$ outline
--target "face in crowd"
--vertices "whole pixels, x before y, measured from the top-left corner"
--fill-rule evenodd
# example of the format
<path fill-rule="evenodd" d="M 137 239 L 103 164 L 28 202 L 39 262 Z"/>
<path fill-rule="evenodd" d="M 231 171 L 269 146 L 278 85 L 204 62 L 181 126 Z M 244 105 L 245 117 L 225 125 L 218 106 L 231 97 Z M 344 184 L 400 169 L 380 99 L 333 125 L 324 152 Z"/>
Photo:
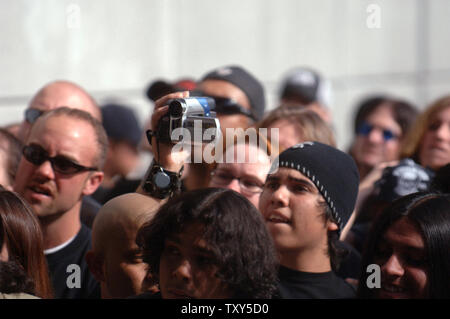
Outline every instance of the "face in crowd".
<path fill-rule="evenodd" d="M 24 154 L 21 159 L 15 181 L 14 188 L 31 206 L 34 211 L 42 220 L 56 218 L 60 215 L 72 209 L 75 205 L 80 204 L 82 196 L 92 194 L 101 182 L 104 174 L 97 170 L 99 149 L 94 128 L 86 121 L 64 115 L 48 117 L 41 117 L 33 126 L 29 136 L 25 143 Z"/>
<path fill-rule="evenodd" d="M 359 281 L 358 293 L 361 298 L 414 299 L 418 298 L 447 299 L 450 295 L 449 287 L 450 281 L 448 275 L 450 256 L 448 247 L 450 240 L 450 196 L 445 193 L 423 191 L 410 194 L 399 198 L 392 202 L 377 218 L 373 224 L 371 233 L 367 239 L 365 252 L 362 257 L 362 261 L 364 268 L 374 263 L 380 267 L 376 277 L 381 286 L 374 289 L 367 284 L 375 277 L 371 274 L 369 279 L 369 272 L 361 272 L 361 277 Z"/>
<path fill-rule="evenodd" d="M 79 109 L 85 111 L 101 122 L 101 113 L 94 100 L 80 87 L 71 82 L 63 81 L 55 81 L 45 86 L 34 96 L 25 112 L 25 118 L 21 124 L 19 129 L 18 136 L 21 141 L 25 141 L 30 131 L 32 124 L 45 112 L 64 106 L 71 108 Z"/>
<path fill-rule="evenodd" d="M 194 223 L 187 226 L 181 234 L 173 234 L 166 238 L 160 261 L 160 267 L 159 271 L 160 281 L 160 288 L 162 295 L 165 299 L 195 298 L 216 299 L 232 298 L 233 293 L 216 275 L 218 267 L 214 262 L 213 254 L 206 241 L 199 236 L 203 231 L 203 226 L 199 223 Z"/>
<path fill-rule="evenodd" d="M 445 165 L 450 162 L 450 106 L 433 115 L 423 137 L 420 145 L 419 154 L 419 160 L 422 165 L 426 167 L 429 167 L 435 170 Z"/>
<path fill-rule="evenodd" d="M 241 194 L 249 200 L 256 207 L 258 207 L 260 195 L 262 191 L 266 175 L 270 168 L 270 159 L 266 152 L 257 146 L 245 143 L 241 143 L 234 146 L 230 146 L 224 154 L 224 163 L 219 163 L 213 172 L 209 187 L 218 187 L 231 189 Z M 234 159 L 227 160 L 227 154 L 230 155 L 233 151 Z M 242 156 L 243 161 L 238 158 Z"/>
<path fill-rule="evenodd" d="M 419 229 L 415 223 L 406 217 L 402 217 L 387 230 L 378 245 L 375 255 L 375 263 L 381 266 L 381 287 L 378 294 L 379 298 L 411 299 L 420 298 L 427 298 L 427 266 L 424 241 Z"/>
<path fill-rule="evenodd" d="M 231 190 L 220 188 L 205 188 L 181 193 L 163 204 L 151 221 L 144 224 L 138 231 L 136 242 L 143 252 L 143 259 L 148 265 L 149 273 L 158 280 L 162 298 L 166 299 L 185 298 L 217 299 L 230 298 L 269 298 L 275 292 L 277 277 L 277 255 L 261 214 L 245 197 Z"/>
<path fill-rule="evenodd" d="M 296 144 L 304 141 L 300 135 L 298 131 L 298 127 L 286 119 L 279 119 L 267 127 L 268 137 L 271 141 L 272 137 L 272 129 L 277 127 L 278 131 L 279 147 L 282 150 L 288 149 L 290 147 Z"/>
<path fill-rule="evenodd" d="M 400 142 L 402 135 L 402 130 L 400 126 L 394 119 L 394 114 L 389 106 L 383 104 L 378 107 L 361 123 L 357 129 L 357 135 L 352 149 L 355 160 L 358 164 L 369 167 L 373 167 L 382 162 L 395 160 L 398 158 L 400 149 Z"/>
<path fill-rule="evenodd" d="M 321 203 L 324 201 L 316 186 L 305 176 L 295 169 L 283 168 L 279 168 L 276 173 L 268 175 L 259 203 L 259 209 L 266 221 L 266 224 L 273 238 L 278 251 L 287 256 L 291 250 L 295 252 L 299 250 L 315 252 L 318 248 L 322 250 L 327 247 L 327 232 L 330 230 L 337 230 L 337 224 L 330 222 L 325 222 L 324 215 L 324 207 Z"/>
<path fill-rule="evenodd" d="M 232 99 L 238 103 L 242 107 L 247 110 L 251 109 L 250 103 L 248 98 L 242 90 L 233 84 L 229 82 L 221 80 L 213 79 L 207 79 L 202 81 L 197 88 L 199 90 L 206 96 L 219 97 Z M 226 129 L 229 128 L 245 128 L 249 126 L 249 118 L 242 114 L 218 114 L 217 116 L 220 122 L 221 129 L 225 137 Z"/>
<path fill-rule="evenodd" d="M 92 250 L 87 253 L 86 258 L 89 268 L 101 286 L 101 292 L 102 298 L 125 298 L 147 291 L 158 292 L 157 286 L 147 274 L 147 266 L 142 259 L 142 253 L 137 245 L 135 240 L 138 229 L 145 222 L 152 219 L 159 203 L 151 197 L 135 193 L 128 193 L 114 198 L 103 205 L 96 216 L 92 230 Z"/>

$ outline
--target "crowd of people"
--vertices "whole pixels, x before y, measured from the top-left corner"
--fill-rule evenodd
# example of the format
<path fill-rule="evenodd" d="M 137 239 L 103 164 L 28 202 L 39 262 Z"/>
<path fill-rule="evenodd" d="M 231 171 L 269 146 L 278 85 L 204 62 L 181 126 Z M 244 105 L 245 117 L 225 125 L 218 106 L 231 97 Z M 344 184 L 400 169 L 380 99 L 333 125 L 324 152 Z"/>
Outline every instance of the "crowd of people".
<path fill-rule="evenodd" d="M 154 299 L 190 298 L 301 299 L 405 298 L 450 298 L 450 187 L 450 96 L 441 97 L 428 106 L 420 107 L 402 98 L 374 94 L 360 102 L 355 112 L 352 143 L 347 151 L 338 149 L 327 92 L 329 86 L 321 74 L 312 68 L 292 69 L 280 83 L 279 104 L 267 111 L 263 84 L 243 67 L 230 65 L 211 70 L 198 80 L 182 79 L 173 83 L 163 80 L 153 81 L 145 91 L 155 107 L 143 128 L 131 107 L 120 103 L 98 104 L 86 90 L 75 83 L 60 80 L 44 85 L 30 100 L 21 123 L 0 128 L 0 298 L 91 299 L 109 298 Z M 171 100 L 210 96 L 215 107 L 201 105 L 205 117 L 217 117 L 219 125 L 213 143 L 179 144 L 161 139 L 161 123 L 166 120 Z"/>

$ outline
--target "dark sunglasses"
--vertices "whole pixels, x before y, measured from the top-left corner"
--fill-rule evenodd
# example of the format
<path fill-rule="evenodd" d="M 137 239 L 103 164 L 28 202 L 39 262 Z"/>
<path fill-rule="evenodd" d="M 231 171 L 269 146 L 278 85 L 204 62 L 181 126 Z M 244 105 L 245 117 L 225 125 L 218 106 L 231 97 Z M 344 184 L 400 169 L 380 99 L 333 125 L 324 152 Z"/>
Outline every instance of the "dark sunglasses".
<path fill-rule="evenodd" d="M 245 108 L 238 103 L 233 99 L 222 97 L 207 95 L 200 91 L 192 91 L 190 96 L 207 96 L 213 98 L 215 101 L 215 112 L 226 115 L 239 114 L 245 115 L 255 121 L 257 120 L 253 112 Z"/>
<path fill-rule="evenodd" d="M 256 117 L 254 115 L 250 110 L 246 109 L 239 104 L 234 100 L 229 98 L 217 97 L 213 97 L 215 101 L 216 105 L 215 111 L 220 114 L 241 114 L 246 116 L 250 118 L 255 121 L 256 121 Z"/>
<path fill-rule="evenodd" d="M 45 112 L 40 110 L 32 108 L 29 108 L 25 110 L 25 120 L 31 124 L 35 122 L 35 121 Z"/>
<path fill-rule="evenodd" d="M 366 122 L 362 122 L 359 126 L 357 130 L 357 134 L 360 135 L 364 136 L 368 136 L 373 129 L 377 127 Z M 398 138 L 398 136 L 394 134 L 391 130 L 385 129 L 379 129 L 382 130 L 382 133 L 384 141 L 387 141 Z"/>
<path fill-rule="evenodd" d="M 80 172 L 89 171 L 95 171 L 99 169 L 92 167 L 87 167 L 77 164 L 63 156 L 59 155 L 54 157 L 50 157 L 47 152 L 41 147 L 37 145 L 28 145 L 23 148 L 23 155 L 27 161 L 37 166 L 42 165 L 47 159 L 51 163 L 53 170 L 61 174 L 68 175 L 75 174 Z"/>

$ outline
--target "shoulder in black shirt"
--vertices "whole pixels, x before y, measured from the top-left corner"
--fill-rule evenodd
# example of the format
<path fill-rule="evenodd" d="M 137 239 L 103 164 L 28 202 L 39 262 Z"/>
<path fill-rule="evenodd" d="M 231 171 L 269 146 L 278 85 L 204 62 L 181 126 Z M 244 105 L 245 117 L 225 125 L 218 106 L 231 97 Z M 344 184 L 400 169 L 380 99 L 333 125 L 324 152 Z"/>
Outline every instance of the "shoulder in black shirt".
<path fill-rule="evenodd" d="M 85 299 L 100 298 L 100 286 L 88 269 L 85 259 L 85 253 L 91 249 L 91 230 L 83 224 L 81 229 L 71 243 L 62 249 L 54 253 L 48 254 L 46 256 L 49 268 L 50 276 L 53 285 L 55 298 L 70 298 L 68 299 L 80 298 Z M 79 288 L 76 287 L 77 281 L 75 277 L 78 272 L 78 268 L 80 273 Z M 75 265 L 70 267 L 70 265 Z"/>
<path fill-rule="evenodd" d="M 312 273 L 299 271 L 280 266 L 279 271 L 279 297 L 285 299 L 348 299 L 355 298 L 355 289 L 344 280 L 336 275 L 333 271 L 322 273 Z"/>

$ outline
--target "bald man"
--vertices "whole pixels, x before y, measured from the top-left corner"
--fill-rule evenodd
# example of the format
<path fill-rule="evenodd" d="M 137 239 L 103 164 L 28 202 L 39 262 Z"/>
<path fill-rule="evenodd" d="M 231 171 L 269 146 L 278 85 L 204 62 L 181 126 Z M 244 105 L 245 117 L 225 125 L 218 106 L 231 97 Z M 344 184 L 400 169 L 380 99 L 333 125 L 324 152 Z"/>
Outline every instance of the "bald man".
<path fill-rule="evenodd" d="M 82 110 L 87 112 L 101 122 L 102 121 L 101 112 L 95 100 L 81 87 L 69 81 L 55 81 L 46 85 L 37 92 L 30 102 L 28 107 L 25 112 L 25 117 L 19 128 L 18 136 L 21 141 L 25 141 L 29 133 L 31 126 L 37 118 L 47 111 L 63 106 Z"/>
<path fill-rule="evenodd" d="M 37 92 L 30 102 L 28 107 L 25 112 L 25 116 L 18 130 L 17 137 L 24 143 L 28 136 L 34 122 L 45 112 L 64 106 L 75 109 L 79 109 L 88 113 L 96 119 L 102 122 L 102 116 L 100 108 L 95 101 L 83 88 L 76 84 L 68 81 L 58 80 L 47 84 Z M 90 196 L 83 197 L 81 213 L 81 221 L 90 228 L 95 217 L 101 205 Z"/>
<path fill-rule="evenodd" d="M 153 217 L 159 207 L 159 203 L 150 197 L 135 193 L 130 193 L 113 198 L 102 207 L 95 219 L 92 234 L 92 250 L 87 253 L 86 258 L 90 270 L 101 285 L 101 295 L 103 299 L 116 298 L 126 298 L 150 290 L 157 293 L 157 288 L 153 286 L 146 274 L 146 266 L 143 262 L 135 240 L 137 231 L 142 224 Z"/>

